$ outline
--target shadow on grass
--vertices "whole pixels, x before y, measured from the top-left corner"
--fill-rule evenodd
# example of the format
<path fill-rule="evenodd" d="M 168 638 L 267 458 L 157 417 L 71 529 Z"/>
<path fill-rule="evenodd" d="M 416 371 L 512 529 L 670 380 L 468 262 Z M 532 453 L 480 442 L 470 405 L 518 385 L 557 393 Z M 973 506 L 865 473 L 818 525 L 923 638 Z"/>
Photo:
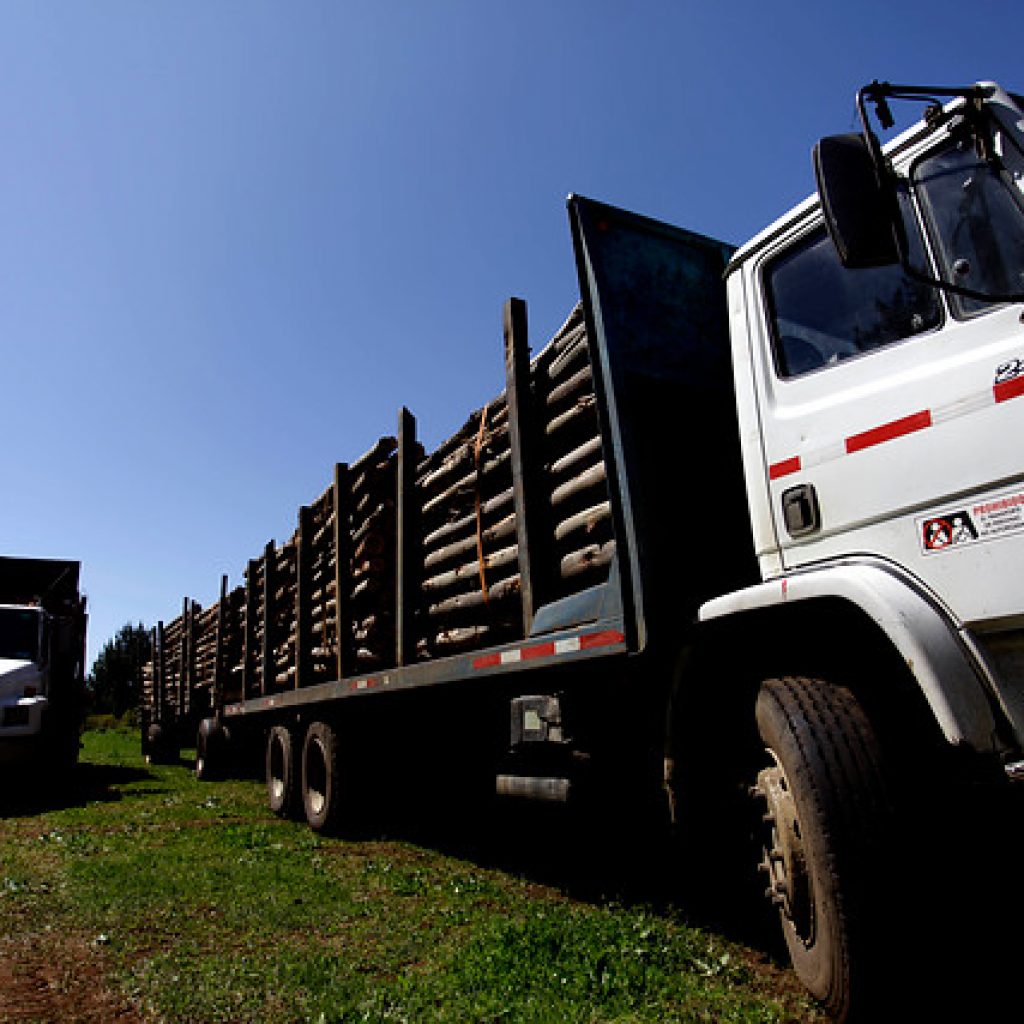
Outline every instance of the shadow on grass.
<path fill-rule="evenodd" d="M 26 771 L 24 787 L 7 786 L 0 796 L 0 817 L 26 817 L 57 810 L 83 806 L 95 802 L 114 802 L 123 798 L 119 787 L 155 778 L 148 770 L 122 765 L 81 762 L 66 777 L 55 781 L 34 781 L 30 771 Z"/>
<path fill-rule="evenodd" d="M 576 814 L 563 806 L 513 804 L 463 807 L 460 813 L 421 805 L 419 812 L 377 823 L 374 831 L 553 888 L 582 903 L 638 905 L 663 916 L 681 919 L 753 949 L 780 968 L 790 965 L 777 918 L 764 899 L 764 884 L 751 863 L 710 864 L 687 856 L 660 822 L 637 818 Z M 946 808 L 951 820 L 936 829 L 940 841 L 919 847 L 915 858 L 893 856 L 891 877 L 885 880 L 884 915 L 873 936 L 883 994 L 881 1008 L 872 1003 L 872 1019 L 977 1019 L 1005 1012 L 1018 1003 L 1019 922 L 1024 919 L 1024 895 L 1019 884 L 1018 851 L 1024 847 L 1024 816 L 1015 802 L 986 807 Z"/>

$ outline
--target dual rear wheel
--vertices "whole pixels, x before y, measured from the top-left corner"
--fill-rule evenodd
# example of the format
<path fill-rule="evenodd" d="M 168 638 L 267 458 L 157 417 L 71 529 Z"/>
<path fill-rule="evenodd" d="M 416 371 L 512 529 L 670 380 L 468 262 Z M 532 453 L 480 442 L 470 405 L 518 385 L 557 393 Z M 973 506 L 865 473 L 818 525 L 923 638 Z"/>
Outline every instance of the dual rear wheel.
<path fill-rule="evenodd" d="M 269 808 L 281 817 L 298 817 L 301 810 L 311 828 L 320 833 L 336 833 L 342 821 L 342 787 L 339 768 L 340 743 L 337 731 L 330 723 L 315 720 L 302 731 L 282 725 L 273 726 L 267 736 L 266 755 L 266 781 Z"/>

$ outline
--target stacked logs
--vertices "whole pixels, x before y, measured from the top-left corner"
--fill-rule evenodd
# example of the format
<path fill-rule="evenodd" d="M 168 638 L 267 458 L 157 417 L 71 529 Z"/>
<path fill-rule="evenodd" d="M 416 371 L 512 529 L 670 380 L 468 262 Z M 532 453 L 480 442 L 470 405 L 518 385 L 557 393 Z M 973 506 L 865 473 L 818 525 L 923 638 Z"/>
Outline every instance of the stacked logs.
<path fill-rule="evenodd" d="M 579 304 L 530 368 L 534 397 L 543 425 L 540 434 L 540 447 L 546 475 L 549 510 L 550 545 L 558 566 L 550 597 L 561 597 L 605 580 L 615 548 L 611 509 L 593 376 L 591 368 L 582 308 Z"/>
<path fill-rule="evenodd" d="M 334 483 L 311 504 L 302 527 L 309 530 L 307 555 L 311 580 L 310 609 L 310 649 L 309 664 L 313 682 L 323 682 L 336 676 L 339 637 L 336 625 L 337 590 L 335 567 L 334 525 L 335 521 Z"/>
<path fill-rule="evenodd" d="M 184 618 L 180 616 L 163 628 L 163 697 L 167 711 L 173 708 L 179 713 L 184 706 L 183 682 L 186 672 L 186 659 Z"/>
<path fill-rule="evenodd" d="M 244 696 L 244 674 L 245 670 L 244 651 L 245 623 L 245 587 L 238 586 L 226 594 L 222 602 L 222 664 L 224 695 L 224 700 L 241 700 Z"/>
<path fill-rule="evenodd" d="M 300 512 L 298 530 L 280 549 L 269 543 L 262 557 L 249 561 L 244 583 L 204 610 L 193 604 L 163 631 L 163 654 L 144 668 L 144 704 L 155 712 L 185 713 L 189 687 L 210 688 L 195 705 L 208 707 L 218 684 L 228 700 L 339 678 L 389 668 L 396 663 L 396 612 L 398 441 L 387 436 L 348 468 L 339 466 L 333 483 Z M 404 561 L 406 579 L 415 579 L 412 594 L 406 594 L 418 661 L 507 642 L 523 635 L 523 610 L 508 401 L 504 392 L 468 418 L 463 427 L 428 456 L 415 444 L 409 520 L 411 563 Z M 551 341 L 530 363 L 528 386 L 516 395 L 534 455 L 528 497 L 537 529 L 530 527 L 534 603 L 543 604 L 605 581 L 615 550 L 612 510 L 583 310 L 578 305 Z"/>
<path fill-rule="evenodd" d="M 421 584 L 416 619 L 416 657 L 426 659 L 507 640 L 521 633 L 520 579 L 512 485 L 512 466 L 507 407 L 504 394 L 471 415 L 459 431 L 418 464 L 415 483 L 419 515 L 421 562 L 417 568 Z"/>
<path fill-rule="evenodd" d="M 380 439 L 377 445 L 350 466 L 348 474 L 349 546 L 351 557 L 349 604 L 351 623 L 350 647 L 356 673 L 394 666 L 396 648 L 395 625 L 397 441 L 391 436 Z"/>
<path fill-rule="evenodd" d="M 296 662 L 296 595 L 297 549 L 294 536 L 289 542 L 268 552 L 271 585 L 268 589 L 269 603 L 264 627 L 269 633 L 272 656 L 270 682 L 278 688 L 292 688 L 295 684 Z"/>
<path fill-rule="evenodd" d="M 245 686 L 248 697 L 254 697 L 262 693 L 264 676 L 263 663 L 263 646 L 265 614 L 263 600 L 265 591 L 264 580 L 265 558 L 261 557 L 249 561 L 244 574 L 245 582 L 244 586 L 246 611 L 243 621 L 245 631 L 243 642 Z"/>
<path fill-rule="evenodd" d="M 194 677 L 195 687 L 208 687 L 212 694 L 216 676 L 217 650 L 217 629 L 219 601 L 202 610 L 198 609 L 193 617 Z"/>

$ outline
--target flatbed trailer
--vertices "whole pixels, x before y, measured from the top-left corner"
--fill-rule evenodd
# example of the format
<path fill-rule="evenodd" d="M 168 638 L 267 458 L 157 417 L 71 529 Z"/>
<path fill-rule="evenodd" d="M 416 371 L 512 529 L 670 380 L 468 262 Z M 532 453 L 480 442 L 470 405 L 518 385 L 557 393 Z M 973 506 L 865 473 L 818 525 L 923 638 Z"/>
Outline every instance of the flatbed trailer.
<path fill-rule="evenodd" d="M 732 250 L 729 246 L 576 196 L 569 203 L 585 288 L 602 291 L 603 318 L 592 298 L 577 306 L 558 333 L 531 361 L 524 302 L 510 299 L 504 309 L 505 390 L 428 456 L 417 443 L 413 415 L 401 409 L 396 439 L 384 438 L 359 461 L 336 466 L 331 487 L 299 513 L 297 531 L 280 550 L 272 544 L 247 567 L 245 584 L 230 591 L 225 578 L 217 604 L 205 610 L 185 598 L 182 616 L 154 630 L 154 658 L 146 670 L 143 746 L 152 757 L 172 756 L 198 732 L 202 772 L 212 769 L 209 747 L 222 746 L 213 718 L 233 735 L 265 734 L 277 723 L 345 713 L 345 702 L 416 690 L 455 691 L 462 718 L 496 726 L 485 742 L 499 793 L 563 799 L 605 760 L 604 776 L 648 770 L 648 790 L 660 792 L 664 707 L 681 623 L 695 623 L 698 604 L 724 589 L 757 579 L 749 538 L 733 403 L 722 275 Z M 641 729 L 611 729 L 593 703 L 609 701 L 645 722 Z M 430 720 L 452 722 L 452 704 L 435 695 L 421 727 L 437 742 Z M 709 529 L 739 538 L 724 558 L 701 541 Z M 385 640 L 372 649 L 360 640 L 369 607 Z M 366 583 L 384 593 L 376 603 L 360 602 Z M 704 439 L 710 431 L 723 441 L 713 458 Z M 481 727 L 462 723 L 455 747 Z M 647 752 L 638 763 L 634 753 L 638 735 Z M 690 471 L 681 479 L 675 459 L 681 455 Z M 366 509 L 384 524 L 374 535 Z"/>

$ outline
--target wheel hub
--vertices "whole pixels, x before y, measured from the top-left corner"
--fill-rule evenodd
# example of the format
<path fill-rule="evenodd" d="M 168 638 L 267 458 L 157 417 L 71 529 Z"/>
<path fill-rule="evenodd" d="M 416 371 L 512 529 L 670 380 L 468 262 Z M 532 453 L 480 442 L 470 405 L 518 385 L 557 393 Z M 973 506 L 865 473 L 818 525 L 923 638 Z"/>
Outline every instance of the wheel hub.
<path fill-rule="evenodd" d="M 810 945 L 814 937 L 814 910 L 811 884 L 802 834 L 795 801 L 785 771 L 773 751 L 768 750 L 774 764 L 760 772 L 751 793 L 766 806 L 762 817 L 763 827 L 763 858 L 758 869 L 768 877 L 766 896 L 792 925 L 796 933 L 805 944 Z"/>

